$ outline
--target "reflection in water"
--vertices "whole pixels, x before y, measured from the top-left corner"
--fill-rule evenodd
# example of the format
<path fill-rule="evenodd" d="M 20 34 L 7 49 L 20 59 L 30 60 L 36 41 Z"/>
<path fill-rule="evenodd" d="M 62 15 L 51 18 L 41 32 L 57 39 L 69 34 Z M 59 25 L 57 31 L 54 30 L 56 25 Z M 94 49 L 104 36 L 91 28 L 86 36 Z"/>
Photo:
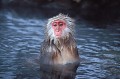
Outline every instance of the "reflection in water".
<path fill-rule="evenodd" d="M 17 10 L 11 9 L 4 9 L 0 10 L 0 79 L 51 79 L 49 78 L 58 79 L 68 79 L 66 78 L 75 79 L 119 79 L 120 77 L 120 25 L 120 21 L 118 18 L 116 23 L 114 25 L 112 22 L 105 24 L 105 26 L 108 26 L 105 28 L 97 28 L 96 29 L 97 25 L 101 26 L 101 24 L 97 23 L 91 23 L 81 20 L 83 19 L 77 20 L 75 30 L 76 28 L 76 32 L 75 34 L 76 38 L 77 46 L 80 52 L 79 52 L 81 60 L 80 63 L 79 67 L 70 65 L 63 67 L 54 67 L 44 66 L 41 71 L 40 69 L 39 62 L 36 61 L 36 57 L 38 57 L 40 52 L 40 45 L 44 38 L 44 34 L 43 29 L 48 17 L 54 15 L 55 15 L 60 12 L 53 13 L 52 15 L 48 15 L 48 12 L 42 12 L 46 10 L 44 10 L 26 9 L 25 10 L 21 9 L 15 9 Z M 104 23 L 102 26 L 104 27 Z"/>
<path fill-rule="evenodd" d="M 53 66 L 45 65 L 40 66 L 40 71 L 41 69 L 40 74 L 41 79 L 74 79 L 76 75 L 76 71 L 78 66 L 78 64 L 67 64 L 69 65 L 59 66 L 61 65 L 57 66 Z"/>

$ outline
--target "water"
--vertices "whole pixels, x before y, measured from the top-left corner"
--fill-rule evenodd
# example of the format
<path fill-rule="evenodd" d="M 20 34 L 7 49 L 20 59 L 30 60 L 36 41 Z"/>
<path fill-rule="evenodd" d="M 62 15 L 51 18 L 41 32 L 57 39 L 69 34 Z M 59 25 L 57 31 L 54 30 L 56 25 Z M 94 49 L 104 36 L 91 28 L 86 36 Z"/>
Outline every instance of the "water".
<path fill-rule="evenodd" d="M 79 51 L 80 58 L 80 64 L 75 71 L 76 72 L 67 72 L 62 71 L 59 73 L 53 72 L 53 69 L 51 74 L 51 72 L 44 73 L 40 73 L 40 67 L 38 61 L 39 54 L 40 50 L 40 45 L 41 43 L 44 39 L 44 27 L 49 16 L 50 15 L 47 15 L 41 11 L 37 12 L 39 10 L 20 10 L 6 9 L 2 9 L 0 12 L 0 79 L 43 79 L 43 77 L 48 76 L 45 78 L 60 79 L 75 79 L 119 79 L 120 77 L 120 27 L 119 29 L 120 24 L 119 23 L 115 23 L 113 24 L 109 23 L 105 25 L 101 25 L 107 27 L 105 28 L 97 28 L 97 25 L 92 24 L 94 23 L 89 23 L 81 19 L 77 19 L 75 30 L 76 30 L 75 37 Z M 62 68 L 66 70 L 67 70 L 67 67 Z M 72 74 L 71 76 L 69 75 Z"/>

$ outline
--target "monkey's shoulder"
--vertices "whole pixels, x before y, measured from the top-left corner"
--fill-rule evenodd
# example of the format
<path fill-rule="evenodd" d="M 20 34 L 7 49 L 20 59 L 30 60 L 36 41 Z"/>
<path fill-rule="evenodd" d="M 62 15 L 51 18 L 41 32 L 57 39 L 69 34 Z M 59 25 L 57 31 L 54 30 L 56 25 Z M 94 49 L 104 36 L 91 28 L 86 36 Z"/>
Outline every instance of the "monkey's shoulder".
<path fill-rule="evenodd" d="M 45 40 L 41 43 L 41 45 L 40 50 L 42 54 L 49 46 L 48 42 L 45 41 Z"/>

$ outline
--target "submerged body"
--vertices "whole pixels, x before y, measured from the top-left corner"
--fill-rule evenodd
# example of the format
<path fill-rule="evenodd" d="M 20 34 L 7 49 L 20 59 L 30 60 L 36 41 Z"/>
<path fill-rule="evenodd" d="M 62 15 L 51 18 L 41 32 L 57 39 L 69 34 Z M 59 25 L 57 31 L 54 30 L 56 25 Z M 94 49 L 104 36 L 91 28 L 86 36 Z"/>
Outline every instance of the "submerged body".
<path fill-rule="evenodd" d="M 56 64 L 63 64 L 74 63 L 79 62 L 79 58 L 78 51 L 75 40 L 73 36 L 74 28 L 74 20 L 69 17 L 62 14 L 59 14 L 59 15 L 49 19 L 46 29 L 46 36 L 44 41 L 41 47 L 40 63 L 43 64 L 53 65 Z"/>

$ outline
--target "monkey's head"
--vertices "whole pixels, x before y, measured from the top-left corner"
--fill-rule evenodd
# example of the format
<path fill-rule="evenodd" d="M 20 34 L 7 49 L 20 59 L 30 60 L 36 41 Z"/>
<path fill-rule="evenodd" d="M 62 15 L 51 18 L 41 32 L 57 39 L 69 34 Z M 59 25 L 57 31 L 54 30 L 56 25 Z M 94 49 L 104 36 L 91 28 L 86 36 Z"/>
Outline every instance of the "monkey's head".
<path fill-rule="evenodd" d="M 48 21 L 47 26 L 45 30 L 46 30 L 46 34 L 48 38 L 53 39 L 57 39 L 66 38 L 70 36 L 71 35 L 73 35 L 74 31 L 74 20 L 66 15 L 60 14 L 52 18 L 48 19 Z"/>

